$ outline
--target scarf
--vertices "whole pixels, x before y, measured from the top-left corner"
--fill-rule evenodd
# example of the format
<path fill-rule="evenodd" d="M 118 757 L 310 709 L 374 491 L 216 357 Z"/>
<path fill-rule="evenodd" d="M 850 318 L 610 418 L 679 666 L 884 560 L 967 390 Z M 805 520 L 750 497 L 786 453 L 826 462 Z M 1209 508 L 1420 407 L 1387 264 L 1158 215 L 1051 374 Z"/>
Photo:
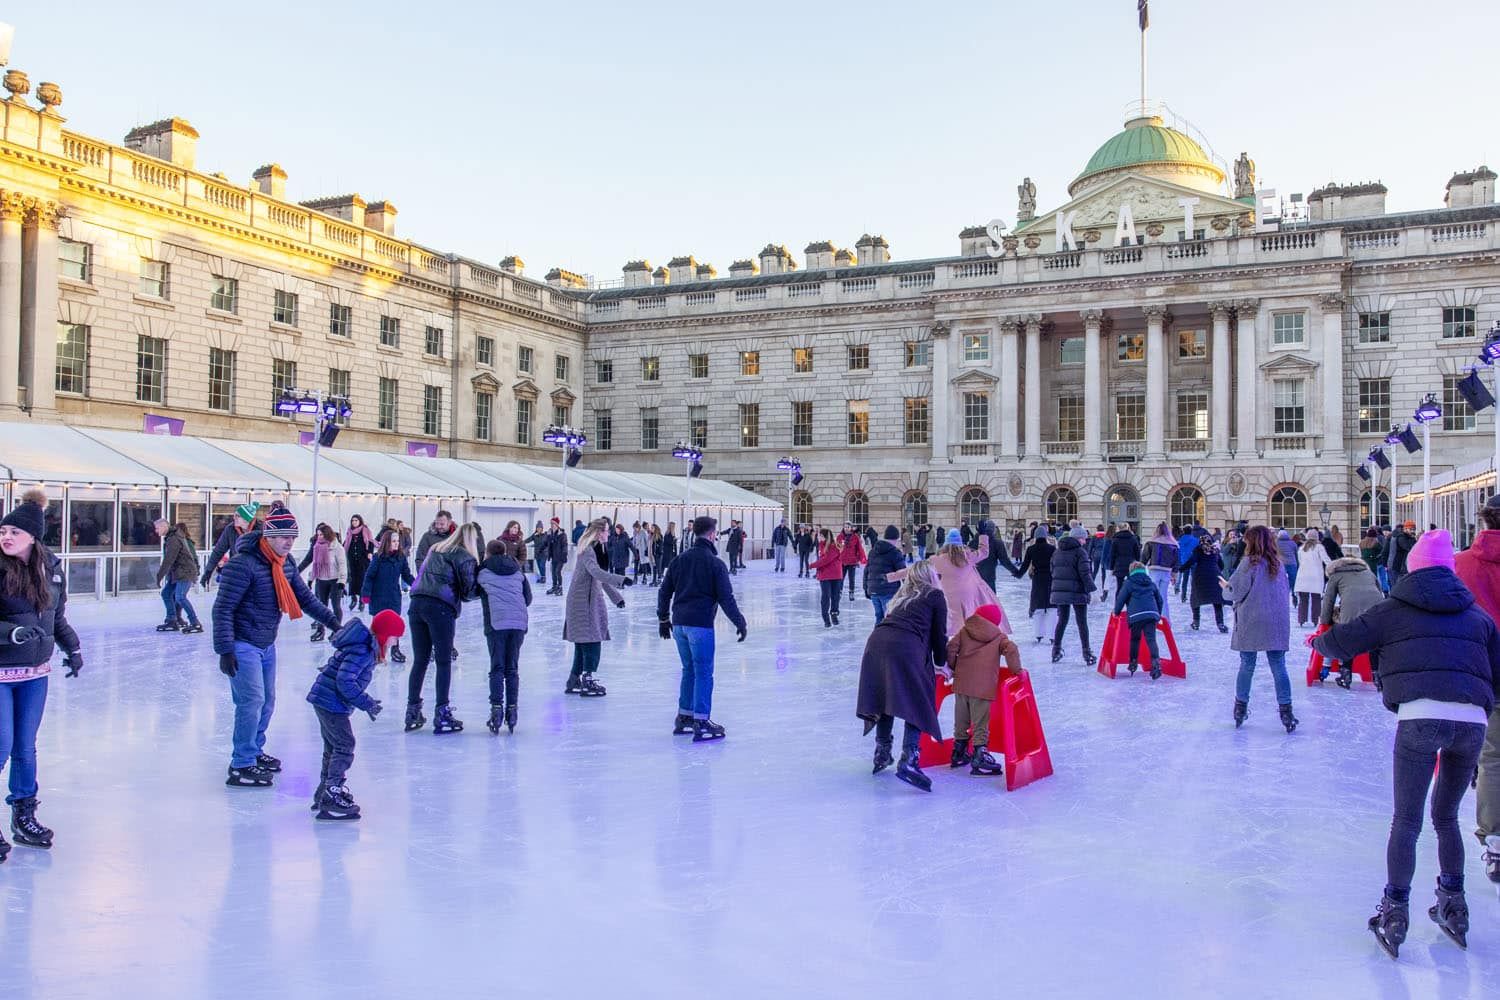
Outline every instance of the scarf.
<path fill-rule="evenodd" d="M 302 617 L 302 612 L 284 568 L 286 557 L 278 556 L 270 546 L 268 540 L 262 537 L 259 543 L 259 551 L 271 566 L 272 583 L 278 607 L 291 620 L 296 620 Z"/>

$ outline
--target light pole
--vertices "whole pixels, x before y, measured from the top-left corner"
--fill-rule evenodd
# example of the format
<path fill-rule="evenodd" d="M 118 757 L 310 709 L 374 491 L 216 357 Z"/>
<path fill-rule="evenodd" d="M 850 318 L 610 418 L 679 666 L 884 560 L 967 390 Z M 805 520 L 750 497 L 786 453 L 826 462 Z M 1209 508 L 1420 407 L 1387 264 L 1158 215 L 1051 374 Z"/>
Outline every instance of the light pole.
<path fill-rule="evenodd" d="M 776 469 L 787 473 L 787 521 L 795 528 L 795 518 L 793 504 L 793 488 L 803 481 L 800 462 L 799 460 L 783 457 L 777 460 Z"/>
<path fill-rule="evenodd" d="M 310 520 L 316 532 L 319 488 L 319 463 L 321 448 L 325 443 L 331 447 L 338 433 L 338 421 L 348 419 L 353 412 L 347 397 L 314 390 L 284 389 L 277 405 L 277 411 L 294 419 L 301 414 L 313 414 L 315 426 L 313 448 L 312 495 Z"/>
<path fill-rule="evenodd" d="M 1419 532 L 1425 532 L 1431 523 L 1430 433 L 1429 423 L 1442 417 L 1443 411 L 1434 394 L 1429 392 L 1414 413 L 1414 418 L 1422 427 L 1422 441 L 1424 493 L 1422 508 L 1422 522 L 1419 526 Z"/>
<path fill-rule="evenodd" d="M 1397 507 L 1397 498 L 1399 494 L 1398 480 L 1399 462 L 1399 452 L 1398 448 L 1404 445 L 1403 430 L 1399 425 L 1393 425 L 1385 440 L 1387 445 L 1391 446 L 1389 453 L 1389 460 L 1391 464 L 1390 489 L 1392 496 L 1392 509 L 1391 513 L 1393 530 L 1399 520 L 1399 513 Z"/>
<path fill-rule="evenodd" d="M 561 507 L 564 511 L 563 518 L 565 524 L 571 514 L 565 510 L 568 500 L 567 487 L 567 477 L 568 469 L 575 466 L 581 461 L 583 448 L 587 442 L 586 434 L 569 426 L 550 425 L 543 433 L 543 441 L 562 450 L 562 492 Z"/>
<path fill-rule="evenodd" d="M 1323 534 L 1327 535 L 1330 529 L 1332 512 L 1325 500 L 1322 504 L 1319 510 L 1320 521 Z"/>
<path fill-rule="evenodd" d="M 685 463 L 685 493 L 683 509 L 684 538 L 690 530 L 689 512 L 692 480 L 701 474 L 703 450 L 682 441 L 677 441 L 672 453 L 673 457 Z"/>
<path fill-rule="evenodd" d="M 1380 474 L 1381 469 L 1392 467 L 1392 460 L 1387 455 L 1385 449 L 1377 445 L 1368 455 L 1368 461 L 1374 466 L 1372 487 L 1371 526 L 1378 528 L 1380 524 L 1378 505 Z"/>

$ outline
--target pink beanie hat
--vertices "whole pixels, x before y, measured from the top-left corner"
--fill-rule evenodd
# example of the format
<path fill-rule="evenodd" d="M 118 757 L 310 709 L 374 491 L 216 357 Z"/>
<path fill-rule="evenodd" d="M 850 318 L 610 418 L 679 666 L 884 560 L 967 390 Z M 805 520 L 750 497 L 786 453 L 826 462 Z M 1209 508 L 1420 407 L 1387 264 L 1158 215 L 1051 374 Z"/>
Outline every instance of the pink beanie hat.
<path fill-rule="evenodd" d="M 1455 566 L 1455 558 L 1449 531 L 1438 529 L 1426 532 L 1419 538 L 1409 553 L 1407 559 L 1407 570 L 1412 571 L 1438 566 L 1453 570 Z"/>

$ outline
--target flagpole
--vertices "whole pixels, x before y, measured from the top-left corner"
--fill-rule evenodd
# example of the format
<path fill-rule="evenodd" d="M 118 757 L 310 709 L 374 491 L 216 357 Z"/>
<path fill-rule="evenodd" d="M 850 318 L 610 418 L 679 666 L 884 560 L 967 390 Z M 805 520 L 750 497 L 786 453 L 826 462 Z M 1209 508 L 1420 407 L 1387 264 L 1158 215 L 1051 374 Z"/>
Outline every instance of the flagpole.
<path fill-rule="evenodd" d="M 1138 15 L 1140 30 L 1140 114 L 1144 118 L 1147 114 L 1147 56 L 1146 33 L 1148 25 L 1147 5 L 1144 1 L 1138 5 Z"/>

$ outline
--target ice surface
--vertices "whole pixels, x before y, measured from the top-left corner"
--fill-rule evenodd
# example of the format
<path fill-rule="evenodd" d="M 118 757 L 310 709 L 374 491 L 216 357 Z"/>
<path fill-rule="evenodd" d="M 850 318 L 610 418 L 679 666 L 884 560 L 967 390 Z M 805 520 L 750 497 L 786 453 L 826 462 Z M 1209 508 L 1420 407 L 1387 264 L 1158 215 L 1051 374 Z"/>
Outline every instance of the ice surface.
<path fill-rule="evenodd" d="M 80 680 L 55 675 L 40 744 L 41 818 L 58 832 L 51 853 L 16 848 L 0 870 L 3 911 L 1 996 L 34 998 L 397 997 L 1289 997 L 1468 998 L 1500 995 L 1500 907 L 1468 839 L 1472 947 L 1463 954 L 1424 917 L 1435 875 L 1435 841 L 1424 831 L 1413 898 L 1413 931 L 1398 964 L 1386 959 L 1363 926 L 1383 887 L 1393 721 L 1371 689 L 1305 688 L 1300 645 L 1290 658 L 1300 730 L 1288 738 L 1277 722 L 1269 675 L 1258 673 L 1248 724 L 1237 732 L 1229 721 L 1235 660 L 1218 631 L 1192 633 L 1174 605 L 1189 680 L 1104 679 L 1082 665 L 1071 631 L 1064 662 L 1052 666 L 1029 632 L 1023 583 L 1003 586 L 1047 729 L 1056 776 L 1009 794 L 1002 781 L 936 768 L 931 796 L 869 771 L 872 744 L 853 715 L 859 654 L 873 617 L 862 600 L 829 632 L 817 620 L 816 585 L 758 563 L 734 581 L 752 628 L 743 646 L 721 625 L 714 717 L 730 731 L 721 745 L 670 736 L 679 673 L 673 646 L 656 638 L 653 590 L 629 590 L 599 676 L 609 697 L 585 701 L 560 694 L 571 648 L 560 640 L 560 600 L 539 595 L 522 664 L 521 726 L 513 736 L 488 735 L 481 617 L 476 607 L 462 616 L 454 706 L 469 728 L 459 736 L 401 732 L 405 670 L 382 667 L 372 690 L 388 707 L 377 723 L 356 716 L 357 758 L 348 782 L 365 813 L 358 823 L 314 823 L 307 807 L 321 756 L 315 717 L 303 699 L 325 646 L 309 645 L 305 621 L 282 626 L 278 707 L 268 747 L 287 767 L 272 791 L 224 788 L 232 703 L 206 636 L 156 635 L 161 605 L 147 598 L 71 606 L 89 661 Z M 1104 630 L 1102 605 L 1090 616 L 1096 646 Z"/>

